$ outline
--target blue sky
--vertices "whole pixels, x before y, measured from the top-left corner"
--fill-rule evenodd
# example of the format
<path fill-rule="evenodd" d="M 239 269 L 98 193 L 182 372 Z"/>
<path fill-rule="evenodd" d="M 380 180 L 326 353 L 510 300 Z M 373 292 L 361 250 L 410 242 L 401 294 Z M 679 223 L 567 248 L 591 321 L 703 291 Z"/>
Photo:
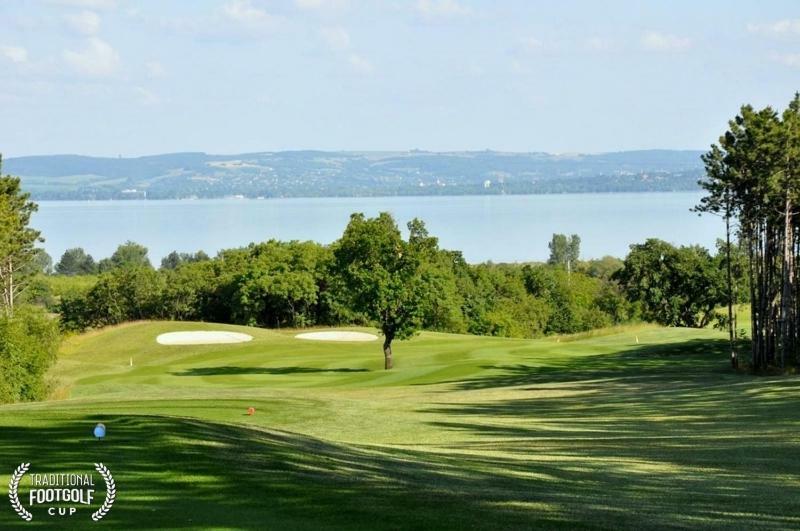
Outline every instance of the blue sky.
<path fill-rule="evenodd" d="M 742 102 L 782 107 L 800 87 L 800 1 L 639 1 L 315 0 L 212 0 L 196 1 L 56 0 L 3 0 L 0 6 L 0 150 L 6 157 L 55 153 L 124 156 L 180 151 L 223 153 L 293 149 L 402 150 L 415 148 L 433 150 L 491 149 L 517 151 L 588 152 L 651 148 L 704 149 L 717 138 Z"/>

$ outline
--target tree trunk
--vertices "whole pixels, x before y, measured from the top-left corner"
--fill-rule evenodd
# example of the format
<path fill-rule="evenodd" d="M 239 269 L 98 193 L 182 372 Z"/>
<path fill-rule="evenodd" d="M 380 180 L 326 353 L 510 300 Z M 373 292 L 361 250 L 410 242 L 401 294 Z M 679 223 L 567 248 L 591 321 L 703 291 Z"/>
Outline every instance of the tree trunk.
<path fill-rule="evenodd" d="M 4 276 L 3 296 L 5 308 L 5 313 L 7 317 L 12 317 L 15 303 L 14 296 L 14 278 L 13 274 L 14 272 L 12 260 L 9 257 L 7 264 L 7 270 Z"/>
<path fill-rule="evenodd" d="M 383 345 L 383 349 L 385 361 L 385 370 L 389 370 L 393 368 L 393 361 L 391 343 L 392 339 L 387 335 Z"/>
<path fill-rule="evenodd" d="M 727 206 L 725 219 L 726 225 L 726 243 L 728 302 L 728 321 L 730 348 L 731 350 L 730 357 L 732 368 L 736 369 L 738 366 L 738 362 L 735 343 L 735 336 L 733 310 L 733 299 L 732 278 L 730 228 L 730 207 L 728 202 Z"/>
<path fill-rule="evenodd" d="M 749 270 L 749 278 L 751 317 L 751 363 L 752 367 L 757 367 L 759 356 L 759 350 L 760 346 L 758 334 L 759 324 L 758 301 L 756 292 L 758 263 L 757 262 L 754 238 L 754 229 L 751 225 L 749 228 L 748 244 Z"/>
<path fill-rule="evenodd" d="M 791 354 L 793 348 L 791 335 L 792 319 L 791 313 L 793 289 L 792 291 L 793 277 L 792 250 L 793 240 L 791 217 L 792 204 L 787 190 L 784 218 L 784 244 L 782 266 L 782 285 L 780 317 L 781 335 L 780 367 L 785 367 L 786 360 Z"/>

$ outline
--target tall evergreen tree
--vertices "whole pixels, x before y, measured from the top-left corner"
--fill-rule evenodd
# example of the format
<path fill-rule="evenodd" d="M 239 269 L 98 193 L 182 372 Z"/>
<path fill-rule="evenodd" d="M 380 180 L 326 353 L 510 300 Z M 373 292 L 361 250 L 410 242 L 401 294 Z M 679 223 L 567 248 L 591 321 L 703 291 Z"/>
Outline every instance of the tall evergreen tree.
<path fill-rule="evenodd" d="M 13 315 L 14 307 L 18 296 L 24 289 L 36 269 L 33 265 L 36 258 L 35 243 L 43 241 L 39 232 L 29 227 L 31 215 L 37 210 L 37 205 L 29 200 L 29 195 L 21 190 L 20 179 L 8 175 L 4 176 L 0 173 L 0 307 L 7 316 Z M 2 170 L 2 160 L 0 156 L 0 171 Z"/>
<path fill-rule="evenodd" d="M 739 114 L 729 122 L 729 128 L 705 156 L 707 176 L 701 183 L 708 193 L 698 209 L 717 213 L 724 210 L 728 219 L 735 217 L 738 221 L 738 237 L 748 253 L 751 309 L 752 365 L 756 370 L 771 365 L 783 366 L 797 356 L 798 314 L 797 278 L 798 250 L 798 210 L 800 143 L 800 97 L 796 95 L 782 115 L 769 107 L 757 111 L 748 105 L 742 107 Z"/>

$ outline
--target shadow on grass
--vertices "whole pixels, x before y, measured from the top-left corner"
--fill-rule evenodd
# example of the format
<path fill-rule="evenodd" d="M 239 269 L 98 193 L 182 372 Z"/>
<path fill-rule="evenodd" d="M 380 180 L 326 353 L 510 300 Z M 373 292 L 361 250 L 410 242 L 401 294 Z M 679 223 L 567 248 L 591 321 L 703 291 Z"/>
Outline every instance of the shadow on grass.
<path fill-rule="evenodd" d="M 678 343 L 633 346 L 627 350 L 617 353 L 599 353 L 595 355 L 565 355 L 556 360 L 548 360 L 546 365 L 539 364 L 537 357 L 529 357 L 530 364 L 500 365 L 482 366 L 484 370 L 490 371 L 489 375 L 453 382 L 459 389 L 483 389 L 534 384 L 592 380 L 636 381 L 654 378 L 660 380 L 669 377 L 685 378 L 708 377 L 709 373 L 730 372 L 727 362 L 728 344 L 727 340 L 712 340 L 697 339 Z"/>
<path fill-rule="evenodd" d="M 287 367 L 252 367 L 230 366 L 218 366 L 216 367 L 199 367 L 171 373 L 176 376 L 205 376 L 228 375 L 246 375 L 250 374 L 273 375 L 302 374 L 325 373 L 352 373 L 369 372 L 369 369 L 359 368 L 327 368 L 301 367 L 297 366 Z"/>
<path fill-rule="evenodd" d="M 797 477 L 796 447 L 789 440 L 745 435 L 739 444 L 765 447 L 771 457 L 765 462 L 742 463 L 741 455 L 729 453 L 736 443 L 707 436 L 691 441 L 644 441 L 633 438 L 600 438 L 590 446 L 578 444 L 571 437 L 534 439 L 534 445 L 517 439 L 486 444 L 454 444 L 445 455 L 405 449 L 346 446 L 297 435 L 187 419 L 140 416 L 78 416 L 68 419 L 35 412 L 37 426 L 2 428 L 0 465 L 8 474 L 21 462 L 32 462 L 31 473 L 87 472 L 95 461 L 107 464 L 117 483 L 117 501 L 102 525 L 123 529 L 187 529 L 191 528 L 399 530 L 412 529 L 517 529 L 792 528 L 798 523 L 797 484 L 766 473 L 783 458 L 782 475 Z M 18 521 L 11 510 L 0 512 L 0 528 L 11 528 L 14 523 L 41 530 L 61 527 L 88 528 L 90 510 L 84 509 L 71 520 L 48 517 L 39 505 L 30 524 Z M 91 440 L 90 427 L 100 419 L 109 427 L 106 441 Z M 24 499 L 30 485 L 23 484 L 20 491 Z"/>
<path fill-rule="evenodd" d="M 457 449 L 466 452 L 485 449 L 517 459 L 501 466 L 522 476 L 527 474 L 557 479 L 557 487 L 546 490 L 539 500 L 605 518 L 626 514 L 620 527 L 665 528 L 800 528 L 800 509 L 792 500 L 800 495 L 800 485 L 793 478 L 800 476 L 800 443 L 794 434 L 797 426 L 796 411 L 800 410 L 800 378 L 755 378 L 729 370 L 727 341 L 695 340 L 679 344 L 640 347 L 617 353 L 560 359 L 548 366 L 520 364 L 491 367 L 496 373 L 456 384 L 466 390 L 489 390 L 479 401 L 437 404 L 422 411 L 430 415 L 430 424 L 443 429 L 461 432 L 466 443 Z M 515 385 L 513 400 L 492 390 Z M 581 500 L 595 509 L 571 506 Z"/>
<path fill-rule="evenodd" d="M 117 487 L 117 501 L 102 525 L 125 529 L 225 528 L 230 529 L 403 529 L 526 528 L 531 524 L 573 528 L 580 523 L 560 515 L 534 515 L 496 504 L 510 499 L 504 488 L 494 491 L 493 484 L 502 487 L 503 481 L 492 474 L 464 469 L 459 461 L 432 461 L 433 456 L 418 452 L 386 451 L 335 444 L 293 434 L 267 432 L 250 428 L 185 419 L 150 416 L 79 416 L 69 419 L 34 413 L 40 426 L 17 427 L 4 425 L 0 438 L 3 483 L 20 462 L 32 462 L 30 473 L 84 473 L 92 471 L 92 463 L 103 462 L 113 473 Z M 11 510 L 0 511 L 0 528 L 6 529 L 17 523 L 28 528 L 50 529 L 61 526 L 89 528 L 91 510 L 84 508 L 71 519 L 48 517 L 45 506 L 36 506 L 32 523 L 21 522 Z M 107 425 L 108 437 L 100 443 L 91 438 L 91 427 L 101 419 Z M 30 484 L 23 482 L 19 494 L 25 500 Z M 98 487 L 97 500 L 105 495 L 103 487 Z"/>

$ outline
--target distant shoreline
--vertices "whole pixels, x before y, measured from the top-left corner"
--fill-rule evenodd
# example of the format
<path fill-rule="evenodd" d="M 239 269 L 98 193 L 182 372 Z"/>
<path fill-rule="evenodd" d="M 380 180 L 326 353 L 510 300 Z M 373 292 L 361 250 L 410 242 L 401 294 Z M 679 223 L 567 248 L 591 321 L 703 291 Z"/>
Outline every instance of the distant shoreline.
<path fill-rule="evenodd" d="M 568 156 L 543 153 L 459 152 L 436 153 L 419 151 L 403 152 L 329 152 L 307 151 L 254 153 L 234 155 L 213 155 L 202 153 L 177 153 L 129 159 L 119 159 L 60 155 L 3 159 L 3 172 L 21 177 L 23 187 L 37 200 L 105 200 L 219 198 L 236 197 L 263 198 L 444 196 L 545 195 L 571 193 L 610 193 L 694 191 L 705 174 L 700 151 L 645 150 L 640 151 Z"/>
<path fill-rule="evenodd" d="M 595 195 L 621 195 L 668 194 L 683 193 L 690 194 L 703 192 L 702 188 L 698 187 L 694 189 L 664 190 L 631 190 L 609 191 L 581 191 L 547 192 L 491 194 L 427 194 L 363 195 L 304 195 L 273 197 L 241 197 L 231 196 L 183 198 L 145 198 L 141 197 L 88 199 L 72 198 L 57 199 L 41 198 L 32 195 L 31 199 L 37 202 L 55 203 L 60 202 L 165 202 L 169 201 L 180 202 L 209 201 L 263 201 L 317 199 L 370 199 L 403 198 L 449 198 L 472 197 L 512 197 L 535 196 L 557 196 L 574 195 L 578 196 Z"/>

